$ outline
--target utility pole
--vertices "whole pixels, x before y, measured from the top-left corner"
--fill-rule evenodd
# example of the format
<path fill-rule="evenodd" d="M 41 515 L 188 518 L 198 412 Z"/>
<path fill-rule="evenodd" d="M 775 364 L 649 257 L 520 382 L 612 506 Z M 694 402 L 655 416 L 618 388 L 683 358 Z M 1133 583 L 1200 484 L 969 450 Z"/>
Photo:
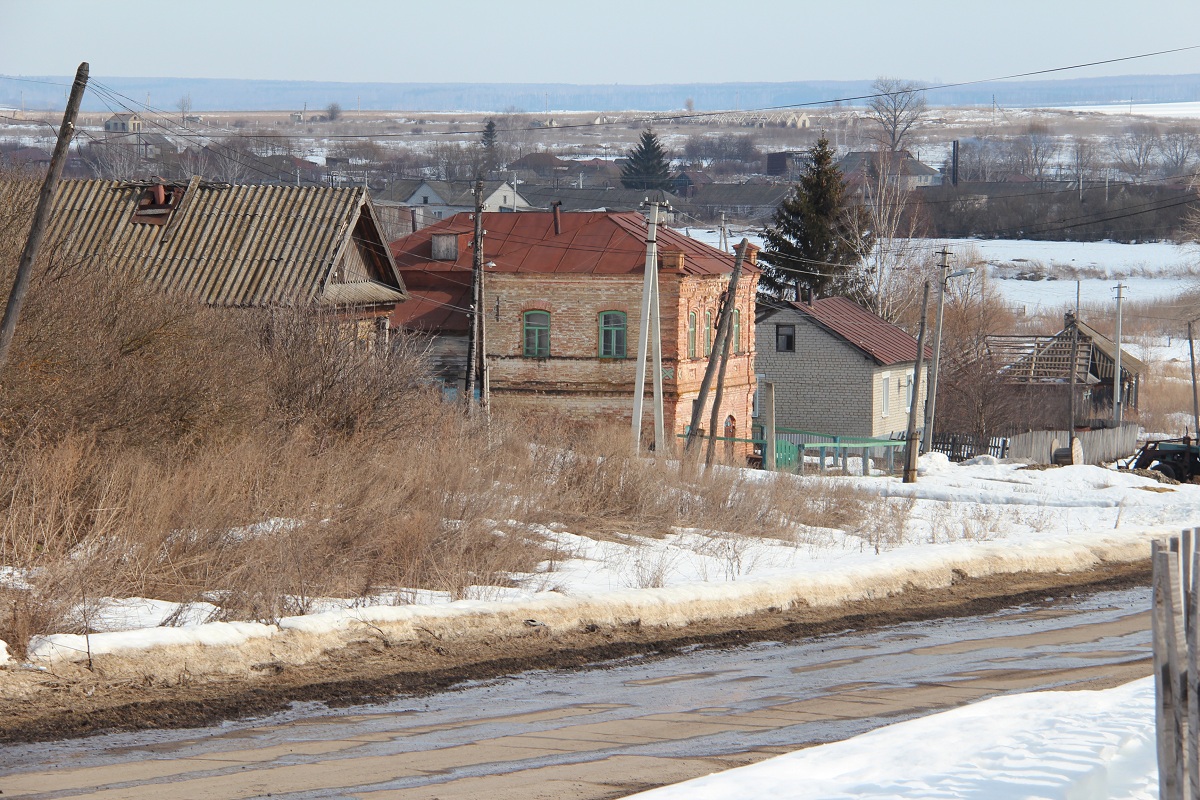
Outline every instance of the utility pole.
<path fill-rule="evenodd" d="M 721 218 L 719 232 L 719 243 L 718 248 L 723 252 L 728 252 L 728 238 L 726 224 L 726 212 L 721 210 Z"/>
<path fill-rule="evenodd" d="M 690 451 L 699 435 L 699 428 L 705 403 L 720 359 L 713 359 L 711 350 L 708 355 L 708 360 L 697 398 L 693 403 L 691 419 L 685 442 L 685 451 Z M 722 346 L 721 341 L 727 330 L 732 310 L 731 298 L 736 294 L 736 283 L 739 277 L 748 242 L 744 238 L 742 243 L 738 246 L 730 283 L 725 300 L 720 309 L 714 348 Z M 716 434 L 713 430 L 709 430 L 710 437 Z"/>
<path fill-rule="evenodd" d="M 1080 300 L 1081 282 L 1077 280 L 1076 302 L 1072 335 L 1072 346 L 1071 351 L 1069 395 L 1069 422 L 1068 426 L 1069 434 L 1069 444 L 1074 441 L 1076 422 L 1076 392 L 1078 365 L 1078 325 L 1080 310 Z"/>
<path fill-rule="evenodd" d="M 55 193 L 62 173 L 75 127 L 75 121 L 89 76 L 89 64 L 83 61 L 79 66 L 73 82 L 49 168 L 41 189 L 27 241 L 20 260 L 15 278 L 0 325 L 0 371 L 6 367 L 17 321 L 24 301 L 33 267 L 53 209 Z"/>
<path fill-rule="evenodd" d="M 653 392 L 655 435 L 654 446 L 656 454 L 662 454 L 666 447 L 664 424 L 662 374 L 662 361 L 658 283 L 658 264 L 656 236 L 660 208 L 668 204 L 655 202 L 650 204 L 646 243 L 646 254 L 638 345 L 638 356 L 635 379 L 632 429 L 634 454 L 640 453 L 641 431 L 647 362 L 647 345 L 652 342 Z"/>
<path fill-rule="evenodd" d="M 732 324 L 733 311 L 736 307 L 738 282 L 740 278 L 740 272 L 749 241 L 744 237 L 736 249 L 735 263 L 728 290 L 722 305 L 718 328 L 716 345 L 720 347 L 720 362 L 713 405 L 710 417 L 709 436 L 707 444 L 705 462 L 706 466 L 711 466 L 714 459 L 717 426 L 720 422 L 719 411 L 723 393 L 723 387 L 732 339 L 730 328 Z"/>
<path fill-rule="evenodd" d="M 1193 436 L 1194 440 L 1200 442 L 1200 395 L 1197 394 L 1197 380 L 1196 365 L 1193 336 L 1193 323 L 1198 320 L 1192 320 L 1187 323 L 1188 329 L 1189 353 L 1190 358 L 1193 395 L 1193 409 L 1194 421 Z"/>
<path fill-rule="evenodd" d="M 935 418 L 940 350 L 944 312 L 944 302 L 949 273 L 948 250 L 944 247 L 939 253 L 941 257 L 938 299 L 932 361 L 927 401 L 925 405 L 924 426 L 920 451 L 926 454 L 932 445 L 932 437 Z"/>
<path fill-rule="evenodd" d="M 477 178 L 474 194 L 475 203 L 473 249 L 471 322 L 468 337 L 467 367 L 466 382 L 466 400 L 469 411 L 474 408 L 474 398 L 479 361 L 478 354 L 480 345 L 483 311 L 481 293 L 482 263 L 482 178 Z"/>
<path fill-rule="evenodd" d="M 906 436 L 906 460 L 903 477 L 903 483 L 915 483 L 917 471 L 918 443 L 916 431 L 918 401 L 920 396 L 921 376 L 924 358 L 924 345 L 926 329 L 926 315 L 930 285 L 926 279 L 924 286 L 921 315 L 917 345 L 918 352 L 914 370 L 913 384 L 914 388 L 913 401 L 910 406 L 908 425 Z"/>
<path fill-rule="evenodd" d="M 1122 424 L 1123 412 L 1121 361 L 1121 345 L 1122 307 L 1124 284 L 1119 281 L 1117 285 L 1116 308 L 1115 344 L 1115 356 L 1113 394 L 1113 418 L 1118 427 Z"/>

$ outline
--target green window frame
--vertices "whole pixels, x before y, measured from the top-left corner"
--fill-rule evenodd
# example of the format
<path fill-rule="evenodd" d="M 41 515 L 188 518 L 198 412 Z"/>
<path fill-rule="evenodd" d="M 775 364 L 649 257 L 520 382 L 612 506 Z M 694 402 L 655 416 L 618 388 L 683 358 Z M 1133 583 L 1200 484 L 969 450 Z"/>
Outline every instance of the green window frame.
<path fill-rule="evenodd" d="M 697 348 L 697 315 L 695 311 L 689 312 L 688 323 L 687 355 L 690 360 L 696 358 Z"/>
<path fill-rule="evenodd" d="M 734 354 L 741 354 L 741 337 L 740 312 L 737 308 L 732 311 L 732 350 Z"/>
<path fill-rule="evenodd" d="M 599 314 L 599 357 L 619 359 L 626 358 L 627 348 L 627 316 L 625 312 L 617 311 L 604 311 Z"/>
<path fill-rule="evenodd" d="M 711 355 L 712 349 L 712 341 L 713 331 L 712 314 L 712 310 L 705 310 L 705 317 L 704 346 L 704 353 L 706 357 Z"/>
<path fill-rule="evenodd" d="M 537 310 L 523 312 L 523 355 L 527 358 L 547 358 L 550 354 L 550 332 L 551 316 L 549 312 Z"/>

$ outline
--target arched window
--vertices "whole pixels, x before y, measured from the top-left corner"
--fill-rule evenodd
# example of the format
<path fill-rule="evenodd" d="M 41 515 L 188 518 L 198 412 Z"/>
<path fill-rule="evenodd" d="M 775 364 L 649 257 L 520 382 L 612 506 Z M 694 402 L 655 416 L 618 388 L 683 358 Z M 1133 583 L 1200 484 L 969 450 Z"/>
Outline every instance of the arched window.
<path fill-rule="evenodd" d="M 626 358 L 627 322 L 627 317 L 624 312 L 616 311 L 604 311 L 599 316 L 600 339 L 599 354 L 600 358 Z"/>
<path fill-rule="evenodd" d="M 688 331 L 687 352 L 688 358 L 692 359 L 696 358 L 697 348 L 697 313 L 694 311 L 689 313 L 688 322 Z"/>
<path fill-rule="evenodd" d="M 705 315 L 704 348 L 705 357 L 711 355 L 712 347 L 712 337 L 713 333 L 712 314 L 711 310 L 706 310 Z"/>
<path fill-rule="evenodd" d="M 733 353 L 737 354 L 742 352 L 741 347 L 740 312 L 737 308 L 732 311 L 732 349 Z"/>
<path fill-rule="evenodd" d="M 523 316 L 523 328 L 524 340 L 523 355 L 528 358 L 547 358 L 550 354 L 550 313 L 543 311 L 526 311 Z"/>

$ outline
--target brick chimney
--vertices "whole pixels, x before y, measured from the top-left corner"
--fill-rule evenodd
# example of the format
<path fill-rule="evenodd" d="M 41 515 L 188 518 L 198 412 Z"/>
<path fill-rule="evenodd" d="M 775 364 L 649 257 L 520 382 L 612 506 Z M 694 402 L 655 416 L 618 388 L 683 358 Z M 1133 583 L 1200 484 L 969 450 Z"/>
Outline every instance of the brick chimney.
<path fill-rule="evenodd" d="M 685 259 L 685 253 L 681 251 L 660 251 L 659 256 L 659 266 L 660 270 L 666 270 L 681 273 L 684 271 Z"/>

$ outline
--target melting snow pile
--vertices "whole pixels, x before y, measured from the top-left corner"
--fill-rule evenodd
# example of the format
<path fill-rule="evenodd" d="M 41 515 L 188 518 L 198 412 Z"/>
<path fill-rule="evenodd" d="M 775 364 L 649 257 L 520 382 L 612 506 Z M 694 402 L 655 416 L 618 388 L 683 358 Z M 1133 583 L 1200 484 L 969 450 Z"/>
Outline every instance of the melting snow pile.
<path fill-rule="evenodd" d="M 88 637 L 58 633 L 31 641 L 30 655 L 33 662 L 75 661 L 153 649 L 159 662 L 151 671 L 167 675 L 172 670 L 238 672 L 265 661 L 303 663 L 346 643 L 380 637 L 397 644 L 430 633 L 444 639 L 527 634 L 531 625 L 551 632 L 576 630 L 583 624 L 679 625 L 799 604 L 826 606 L 903 592 L 908 587 L 932 588 L 950 585 L 958 575 L 981 576 L 1028 571 L 1079 571 L 1107 561 L 1132 561 L 1148 556 L 1150 538 L 1200 524 L 1200 485 L 1165 487 L 1146 478 L 1097 467 L 1072 467 L 1035 471 L 989 459 L 956 466 L 937 453 L 922 458 L 919 482 L 905 485 L 895 478 L 834 477 L 880 497 L 882 513 L 850 531 L 816 528 L 800 530 L 791 542 L 695 530 L 675 530 L 660 538 L 626 536 L 601 542 L 554 527 L 544 531 L 559 553 L 533 573 L 512 575 L 516 588 L 472 587 L 467 598 L 454 601 L 443 593 L 411 590 L 380 598 L 326 599 L 309 603 L 309 614 L 272 621 L 202 623 L 220 612 L 214 604 L 183 606 L 136 598 L 109 599 L 87 609 Z M 806 482 L 829 479 L 794 477 L 799 491 Z M 16 584 L 21 577 L 9 571 L 1 579 Z"/>
<path fill-rule="evenodd" d="M 993 698 L 958 709 L 892 725 L 847 740 L 795 752 L 752 765 L 635 795 L 638 800 L 725 800 L 765 796 L 777 800 L 867 800 L 893 798 L 1020 800 L 1031 798 L 1074 800 L 1148 800 L 1158 797 L 1153 677 L 1105 691 L 1043 692 Z"/>

